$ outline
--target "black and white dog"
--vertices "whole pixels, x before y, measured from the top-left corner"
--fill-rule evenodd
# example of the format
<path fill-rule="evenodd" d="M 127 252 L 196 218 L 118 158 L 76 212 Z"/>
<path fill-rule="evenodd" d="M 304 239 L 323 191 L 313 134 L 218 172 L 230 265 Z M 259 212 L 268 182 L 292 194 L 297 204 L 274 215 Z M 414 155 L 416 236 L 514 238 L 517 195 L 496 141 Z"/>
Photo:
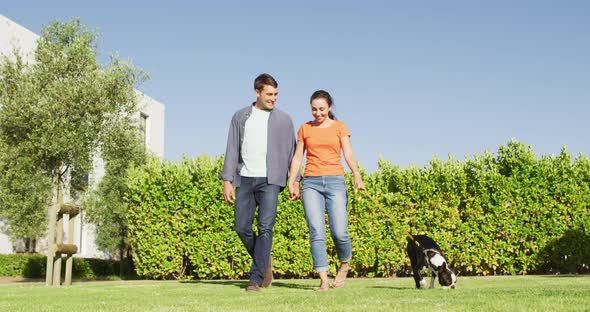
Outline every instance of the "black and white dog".
<path fill-rule="evenodd" d="M 426 282 L 421 274 L 431 270 L 431 277 L 430 288 L 434 288 L 434 283 L 435 277 L 438 277 L 439 282 L 443 289 L 450 288 L 455 289 L 457 280 L 456 275 L 449 267 L 443 253 L 437 243 L 432 239 L 425 235 L 408 235 L 407 240 L 407 252 L 411 263 L 414 279 L 416 284 L 416 288 L 425 288 Z"/>

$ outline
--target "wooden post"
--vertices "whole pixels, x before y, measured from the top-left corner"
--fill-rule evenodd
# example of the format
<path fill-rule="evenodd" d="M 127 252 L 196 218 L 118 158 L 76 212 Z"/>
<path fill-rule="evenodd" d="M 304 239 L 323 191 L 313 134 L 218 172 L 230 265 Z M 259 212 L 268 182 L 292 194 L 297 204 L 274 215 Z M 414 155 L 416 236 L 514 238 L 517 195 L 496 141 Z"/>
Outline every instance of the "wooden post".
<path fill-rule="evenodd" d="M 54 247 L 55 253 L 53 277 L 53 286 L 59 286 L 61 283 L 61 264 L 62 260 L 61 253 L 56 250 L 58 249 Z M 58 213 L 56 217 L 57 219 L 57 230 L 56 234 L 55 245 L 63 244 L 64 229 L 63 228 L 63 214 Z M 58 195 L 57 208 L 58 212 L 63 203 L 63 196 L 61 186 L 58 189 Z"/>
<path fill-rule="evenodd" d="M 72 273 L 73 255 L 72 253 L 68 253 L 66 263 L 65 282 L 63 283 L 67 286 L 71 286 Z M 70 244 L 74 244 L 74 238 L 75 216 L 71 211 L 68 215 L 68 241 Z M 78 251 L 76 249 L 76 251 L 74 253 Z"/>
<path fill-rule="evenodd" d="M 55 242 L 56 222 L 57 212 L 59 208 L 59 204 L 58 195 L 61 191 L 61 186 L 58 179 L 56 189 L 55 202 L 53 206 L 49 210 L 49 222 L 48 245 L 47 252 L 46 275 L 46 286 L 50 286 L 53 285 L 54 258 L 55 254 L 54 246 Z"/>
<path fill-rule="evenodd" d="M 64 285 L 69 286 L 71 285 L 72 273 L 73 258 L 73 254 L 77 253 L 77 247 L 74 243 L 75 217 L 79 214 L 80 210 L 79 207 L 69 204 L 64 204 L 60 207 L 59 214 L 68 214 L 68 245 L 58 245 L 58 249 L 62 252 L 66 252 L 67 254 L 66 260 L 65 277 Z"/>
<path fill-rule="evenodd" d="M 62 185 L 58 182 L 57 186 L 56 199 L 55 204 L 50 208 L 49 225 L 49 230 L 47 259 L 46 282 L 46 286 L 59 286 L 61 283 L 61 273 L 62 255 L 66 254 L 65 280 L 64 285 L 71 285 L 72 275 L 73 254 L 78 253 L 78 248 L 74 243 L 75 216 L 79 214 L 80 210 L 77 206 L 70 204 L 64 206 L 63 197 Z M 63 218 L 64 214 L 68 214 L 68 244 L 64 244 L 64 222 Z"/>

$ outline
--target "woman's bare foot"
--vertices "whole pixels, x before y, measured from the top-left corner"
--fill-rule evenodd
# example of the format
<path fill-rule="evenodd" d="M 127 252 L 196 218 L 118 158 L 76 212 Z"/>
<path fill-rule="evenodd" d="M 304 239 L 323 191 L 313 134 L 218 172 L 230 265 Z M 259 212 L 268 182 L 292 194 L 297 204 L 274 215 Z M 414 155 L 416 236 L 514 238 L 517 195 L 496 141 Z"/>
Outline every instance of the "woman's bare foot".
<path fill-rule="evenodd" d="M 333 288 L 340 288 L 344 286 L 348 272 L 350 269 L 349 264 L 346 262 L 342 262 L 341 265 L 333 282 L 332 285 Z"/>
<path fill-rule="evenodd" d="M 329 290 L 330 287 L 327 272 L 321 272 L 319 273 L 320 279 L 320 285 L 318 291 L 325 291 Z"/>

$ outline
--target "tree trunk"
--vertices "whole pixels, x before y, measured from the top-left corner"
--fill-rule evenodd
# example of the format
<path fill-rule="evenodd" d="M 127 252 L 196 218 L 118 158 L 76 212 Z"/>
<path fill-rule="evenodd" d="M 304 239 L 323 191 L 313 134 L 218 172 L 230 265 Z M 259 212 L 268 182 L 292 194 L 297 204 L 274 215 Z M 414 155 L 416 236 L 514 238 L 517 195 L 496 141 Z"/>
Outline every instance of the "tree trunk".
<path fill-rule="evenodd" d="M 27 238 L 24 240 L 25 244 L 25 248 L 24 252 L 27 253 L 35 253 L 36 251 L 36 239 L 34 238 Z"/>
<path fill-rule="evenodd" d="M 123 276 L 126 274 L 126 270 L 125 251 L 123 244 L 121 243 L 119 246 L 119 276 Z"/>
<path fill-rule="evenodd" d="M 47 252 L 46 275 L 46 285 L 50 286 L 54 285 L 53 282 L 54 261 L 55 253 L 53 249 L 54 248 L 56 232 L 56 223 L 58 207 L 60 199 L 58 198 L 61 193 L 60 187 L 61 187 L 60 183 L 59 178 L 53 181 L 57 181 L 54 185 L 55 187 L 54 204 L 49 208 L 48 245 Z"/>

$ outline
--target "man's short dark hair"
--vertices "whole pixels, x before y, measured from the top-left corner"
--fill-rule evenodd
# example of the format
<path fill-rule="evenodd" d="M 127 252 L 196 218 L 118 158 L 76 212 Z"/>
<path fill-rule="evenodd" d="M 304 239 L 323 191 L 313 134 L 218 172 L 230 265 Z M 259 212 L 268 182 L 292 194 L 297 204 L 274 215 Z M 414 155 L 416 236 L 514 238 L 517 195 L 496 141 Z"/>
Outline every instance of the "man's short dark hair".
<path fill-rule="evenodd" d="M 261 90 L 263 89 L 265 85 L 269 85 L 275 87 L 273 88 L 278 88 L 278 84 L 274 78 L 270 75 L 266 73 L 262 73 L 264 74 L 261 74 L 255 79 L 254 84 L 254 89 L 257 90 Z"/>

